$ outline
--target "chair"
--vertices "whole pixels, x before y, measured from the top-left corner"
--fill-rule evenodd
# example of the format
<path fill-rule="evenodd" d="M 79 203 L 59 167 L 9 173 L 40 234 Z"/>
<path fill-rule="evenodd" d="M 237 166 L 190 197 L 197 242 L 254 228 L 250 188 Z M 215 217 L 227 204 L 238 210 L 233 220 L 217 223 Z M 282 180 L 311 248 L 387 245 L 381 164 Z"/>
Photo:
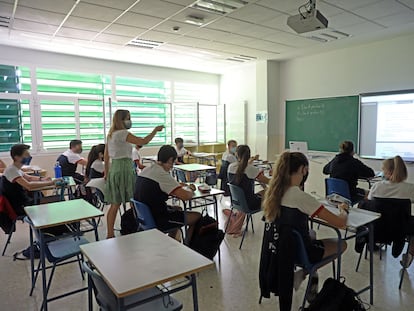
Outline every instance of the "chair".
<path fill-rule="evenodd" d="M 52 269 L 46 286 L 46 293 L 48 293 L 50 288 L 56 267 L 65 264 L 76 262 L 78 262 L 81 272 L 82 279 L 84 279 L 81 267 L 81 261 L 83 261 L 83 256 L 79 246 L 90 242 L 83 237 L 75 236 L 47 237 L 47 233 L 42 233 L 44 236 L 43 241 L 43 245 L 40 245 L 44 250 L 46 260 L 53 265 L 44 268 L 47 269 Z M 36 269 L 34 266 L 34 261 L 33 254 L 31 254 L 31 268 L 32 284 L 30 292 L 30 297 L 33 293 L 34 287 L 35 287 L 38 275 L 41 270 L 41 261 L 39 261 Z M 31 226 L 30 237 L 30 242 L 33 246 L 33 231 L 35 234 L 36 239 L 40 242 L 40 233 L 37 229 L 33 228 L 33 224 L 29 218 L 25 216 L 24 221 Z M 79 289 L 53 298 L 55 299 L 79 292 Z M 69 261 L 67 260 L 77 257 L 74 259 Z"/>
<path fill-rule="evenodd" d="M 119 300 L 105 282 L 100 274 L 90 266 L 87 262 L 83 262 L 82 268 L 88 274 L 88 286 L 93 290 L 97 304 L 99 305 L 100 309 L 104 311 L 121 310 L 126 310 L 131 309 L 137 311 L 161 311 L 168 310 L 173 311 L 182 309 L 183 305 L 173 297 L 169 296 L 168 292 L 164 292 L 156 287 L 149 288 L 138 293 L 130 295 L 124 298 L 124 307 L 122 307 Z M 139 302 L 155 296 L 159 297 L 139 305 Z M 91 300 L 88 301 L 91 307 Z"/>
<path fill-rule="evenodd" d="M 408 199 L 384 198 L 374 198 L 374 200 L 368 201 L 364 204 L 360 204 L 360 208 L 369 210 L 380 213 L 381 217 L 373 223 L 374 233 L 374 242 L 388 245 L 392 244 L 392 254 L 395 258 L 399 256 L 403 250 L 406 240 L 406 233 L 408 229 L 411 216 L 411 201 Z M 401 289 L 402 283 L 406 269 L 403 267 L 399 285 L 399 289 Z M 357 263 L 356 271 L 358 271 L 363 252 L 361 252 Z"/>
<path fill-rule="evenodd" d="M 245 235 L 248 230 L 249 221 L 251 224 L 252 230 L 254 234 L 254 229 L 252 215 L 256 213 L 261 211 L 261 209 L 254 210 L 250 210 L 246 199 L 245 194 L 242 188 L 238 186 L 228 183 L 231 196 L 231 212 L 229 218 L 231 217 L 234 209 L 235 209 L 246 214 L 246 219 L 247 217 L 245 228 L 243 232 L 242 239 L 238 249 L 241 249 L 245 236 Z M 227 232 L 227 226 L 225 230 Z M 227 224 L 228 225 L 229 221 Z"/>
<path fill-rule="evenodd" d="M 219 171 L 218 179 L 221 179 L 221 184 L 220 189 L 224 191 L 224 196 L 229 196 L 230 194 L 230 192 L 228 184 L 228 177 L 227 173 L 229 164 L 231 164 L 228 161 L 224 160 L 222 160 L 222 164 L 220 168 L 220 173 Z"/>
<path fill-rule="evenodd" d="M 325 186 L 326 196 L 327 196 L 334 193 L 339 195 L 349 200 L 350 201 L 352 201 L 348 183 L 344 180 L 336 178 L 326 178 L 325 181 Z M 354 204 L 354 202 L 351 203 Z"/>
<path fill-rule="evenodd" d="M 319 262 L 313 263 L 310 262 L 302 237 L 299 232 L 293 229 L 292 232 L 295 242 L 296 249 L 295 254 L 295 265 L 300 267 L 309 274 L 308 281 L 303 300 L 301 310 L 303 310 L 306 302 L 306 297 L 311 286 L 311 280 L 313 276 L 319 268 L 331 262 L 333 266 L 333 278 L 336 278 L 335 271 L 335 261 L 338 257 L 338 254 L 332 255 L 322 259 Z"/>
<path fill-rule="evenodd" d="M 131 203 L 133 204 L 139 228 L 143 230 L 148 230 L 157 228 L 156 224 L 151 212 L 150 208 L 145 204 L 134 199 L 131 199 Z M 163 232 L 166 233 L 172 232 L 177 230 L 181 230 L 181 226 L 184 224 L 178 224 L 177 222 L 177 226 L 166 231 Z"/>

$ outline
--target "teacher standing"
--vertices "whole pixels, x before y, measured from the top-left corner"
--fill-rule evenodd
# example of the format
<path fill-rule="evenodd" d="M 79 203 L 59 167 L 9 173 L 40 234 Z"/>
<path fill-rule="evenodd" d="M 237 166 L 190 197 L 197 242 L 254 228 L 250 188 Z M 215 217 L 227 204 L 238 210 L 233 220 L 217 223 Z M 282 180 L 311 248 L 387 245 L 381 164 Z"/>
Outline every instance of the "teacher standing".
<path fill-rule="evenodd" d="M 144 138 L 138 137 L 129 132 L 132 124 L 129 110 L 117 110 L 114 114 L 111 127 L 107 137 L 107 143 L 105 149 L 104 157 L 105 167 L 104 174 L 106 181 L 105 191 L 106 199 L 111 205 L 107 214 L 107 238 L 114 238 L 114 225 L 117 213 L 119 209 L 120 205 L 130 201 L 133 196 L 136 175 L 134 171 L 131 155 L 132 155 L 132 145 L 143 145 L 147 144 L 153 139 L 157 132 L 162 131 L 164 127 L 163 125 L 155 127 L 151 133 Z"/>

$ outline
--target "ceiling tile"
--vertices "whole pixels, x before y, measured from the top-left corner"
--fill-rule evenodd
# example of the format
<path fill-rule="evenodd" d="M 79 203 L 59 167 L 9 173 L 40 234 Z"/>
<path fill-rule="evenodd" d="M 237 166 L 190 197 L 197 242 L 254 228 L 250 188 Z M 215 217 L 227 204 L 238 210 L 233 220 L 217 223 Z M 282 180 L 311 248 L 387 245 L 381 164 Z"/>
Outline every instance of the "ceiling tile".
<path fill-rule="evenodd" d="M 316 43 L 316 42 L 298 35 L 295 35 L 283 32 L 279 32 L 279 33 L 273 35 L 267 36 L 263 39 L 277 43 L 278 43 L 291 47 L 302 47 L 309 46 Z"/>
<path fill-rule="evenodd" d="M 219 41 L 226 40 L 226 39 L 231 33 L 224 31 L 211 29 L 205 28 L 201 28 L 197 30 L 190 33 L 190 36 L 208 40 Z"/>
<path fill-rule="evenodd" d="M 179 5 L 158 0 L 141 0 L 138 4 L 133 7 L 130 11 L 136 13 L 148 15 L 161 18 L 165 18 L 169 17 L 174 14 L 186 7 L 185 6 Z"/>
<path fill-rule="evenodd" d="M 251 22 L 254 23 L 259 24 L 264 21 L 275 18 L 276 17 L 282 15 L 280 14 L 283 14 L 278 11 L 265 7 L 257 5 L 250 5 L 243 7 L 235 11 L 229 15 L 230 17 Z"/>
<path fill-rule="evenodd" d="M 240 29 L 239 31 L 235 31 L 237 34 L 249 36 L 257 38 L 262 38 L 264 37 L 278 32 L 280 30 L 278 30 L 274 28 L 260 26 L 256 25 L 252 25 L 252 26 L 246 29 Z"/>
<path fill-rule="evenodd" d="M 329 24 L 328 22 L 329 27 L 334 27 L 332 28 L 338 29 L 342 27 L 346 27 L 366 22 L 366 20 L 362 18 L 350 13 L 345 12 L 340 14 L 339 14 L 329 18 Z"/>
<path fill-rule="evenodd" d="M 70 38 L 85 40 L 91 40 L 97 33 L 93 31 L 89 31 L 71 28 L 66 27 L 62 27 L 56 35 L 56 36 Z"/>
<path fill-rule="evenodd" d="M 406 7 L 394 1 L 387 0 L 383 0 L 383 1 L 359 8 L 354 10 L 355 13 L 369 19 L 374 20 L 381 17 L 402 13 L 408 9 Z"/>
<path fill-rule="evenodd" d="M 376 19 L 376 23 L 377 22 L 387 27 L 390 27 L 402 25 L 409 23 L 413 23 L 414 21 L 414 11 L 407 10 L 404 12 L 399 14 L 391 15 L 384 17 Z"/>
<path fill-rule="evenodd" d="M 160 1 L 173 3 L 177 4 L 187 6 L 195 2 L 195 0 L 162 0 Z"/>
<path fill-rule="evenodd" d="M 13 29 L 17 30 L 34 32 L 39 33 L 52 35 L 56 30 L 58 26 L 56 25 L 48 25 L 46 24 L 29 21 L 21 20 L 19 19 L 15 19 L 13 23 Z"/>
<path fill-rule="evenodd" d="M 168 20 L 163 22 L 159 25 L 154 28 L 154 30 L 161 31 L 169 33 L 174 33 L 185 34 L 192 31 L 199 29 L 200 27 L 186 23 L 177 22 L 175 21 Z M 173 26 L 174 28 L 176 26 L 180 27 L 179 28 L 177 32 L 173 30 Z"/>
<path fill-rule="evenodd" d="M 323 2 L 325 2 L 347 10 L 354 10 L 354 9 L 378 2 L 381 0 L 323 0 Z M 393 1 L 395 0 L 391 0 L 389 1 Z"/>
<path fill-rule="evenodd" d="M 98 20 L 103 21 L 110 23 L 111 22 L 120 15 L 123 11 L 118 9 L 114 9 L 98 5 L 95 5 L 87 3 L 80 2 L 76 7 L 72 14 L 74 16 L 81 17 Z"/>
<path fill-rule="evenodd" d="M 162 22 L 162 19 L 148 16 L 130 12 L 126 12 L 121 18 L 117 20 L 117 24 L 120 24 L 148 29 L 158 24 L 158 23 Z"/>
<path fill-rule="evenodd" d="M 105 32 L 106 33 L 116 35 L 127 36 L 136 37 L 140 34 L 146 31 L 147 29 L 117 24 L 115 23 L 110 26 Z"/>
<path fill-rule="evenodd" d="M 288 12 L 297 11 L 298 7 L 302 5 L 308 1 L 304 0 L 262 0 L 256 3 L 256 4 L 264 6 L 270 8 L 272 8 L 281 12 L 288 13 Z"/>
<path fill-rule="evenodd" d="M 94 41 L 108 43 L 120 45 L 124 45 L 134 38 L 135 37 L 130 37 L 117 35 L 105 34 L 100 34 L 99 36 L 94 39 Z"/>
<path fill-rule="evenodd" d="M 212 23 L 212 24 L 208 25 L 208 28 L 216 29 L 231 32 L 239 32 L 250 27 L 252 27 L 253 23 L 246 22 L 231 18 L 227 17 L 226 17 L 219 20 Z"/>
<path fill-rule="evenodd" d="M 267 51 L 279 53 L 285 52 L 293 49 L 294 48 L 290 47 L 280 44 L 263 40 L 254 40 L 250 42 L 249 41 L 249 46 L 257 49 Z"/>
<path fill-rule="evenodd" d="M 53 25 L 58 25 L 62 22 L 66 15 L 62 14 L 54 13 L 41 10 L 32 9 L 30 8 L 18 6 L 16 11 L 15 18 L 19 18 L 19 19 L 37 22 Z"/>
<path fill-rule="evenodd" d="M 210 41 L 208 40 L 201 39 L 184 36 L 181 36 L 181 37 L 176 40 L 175 40 L 174 44 L 189 46 L 196 46 L 194 47 L 201 46 L 205 46 L 210 44 Z"/>
<path fill-rule="evenodd" d="M 117 1 L 111 0 L 82 0 L 82 2 L 91 4 L 103 6 L 120 10 L 125 10 L 129 7 L 134 3 L 137 1 L 135 0 L 115 0 Z"/>
<path fill-rule="evenodd" d="M 384 29 L 384 28 L 373 23 L 369 22 L 365 22 L 363 23 L 349 26 L 338 29 L 338 30 L 343 31 L 354 36 L 358 36 L 364 34 L 372 32 L 376 32 L 381 30 Z"/>
<path fill-rule="evenodd" d="M 31 8 L 44 10 L 46 11 L 64 14 L 66 15 L 71 9 L 72 8 L 76 1 L 74 0 L 55 0 L 51 1 L 39 0 L 19 0 L 18 2 L 18 6 L 23 7 L 27 7 Z"/>
<path fill-rule="evenodd" d="M 0 15 L 3 16 L 7 17 L 11 17 L 13 10 L 13 5 L 6 3 L 0 2 Z"/>
<path fill-rule="evenodd" d="M 337 7 L 324 2 L 318 1 L 317 5 L 317 9 L 326 17 L 330 17 L 331 16 L 336 15 L 343 12 L 343 10 Z"/>
<path fill-rule="evenodd" d="M 70 16 L 66 21 L 64 24 L 65 27 L 81 29 L 90 30 L 98 32 L 105 28 L 108 24 L 108 22 L 99 21 L 90 19 L 83 18 L 72 16 Z"/>
<path fill-rule="evenodd" d="M 399 0 L 399 2 L 414 10 L 414 0 Z"/>
<path fill-rule="evenodd" d="M 173 43 L 178 39 L 182 36 L 181 35 L 173 34 L 166 33 L 157 31 L 150 31 L 144 34 L 145 35 L 140 36 L 140 38 L 150 40 L 165 42 Z"/>

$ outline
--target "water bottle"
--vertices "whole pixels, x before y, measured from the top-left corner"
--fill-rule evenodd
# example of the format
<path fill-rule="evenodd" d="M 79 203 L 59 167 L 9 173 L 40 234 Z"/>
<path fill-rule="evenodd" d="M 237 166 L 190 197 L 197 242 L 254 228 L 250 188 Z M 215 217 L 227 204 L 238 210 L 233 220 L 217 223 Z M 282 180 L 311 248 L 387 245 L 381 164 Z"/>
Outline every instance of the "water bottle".
<path fill-rule="evenodd" d="M 62 169 L 59 163 L 60 162 L 56 162 L 54 169 L 55 177 L 56 178 L 62 178 Z"/>

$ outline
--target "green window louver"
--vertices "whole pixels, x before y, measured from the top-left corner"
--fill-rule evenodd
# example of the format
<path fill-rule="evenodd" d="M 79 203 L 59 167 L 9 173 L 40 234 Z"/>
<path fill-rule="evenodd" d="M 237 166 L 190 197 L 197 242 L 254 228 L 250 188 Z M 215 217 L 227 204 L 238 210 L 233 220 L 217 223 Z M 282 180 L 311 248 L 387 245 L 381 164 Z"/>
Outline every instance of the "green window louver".
<path fill-rule="evenodd" d="M 171 101 L 171 83 L 167 81 L 146 80 L 130 77 L 122 77 L 116 76 L 116 90 L 117 98 L 123 98 L 127 97 L 138 98 L 143 99 L 141 100 L 149 99 L 161 101 Z"/>

